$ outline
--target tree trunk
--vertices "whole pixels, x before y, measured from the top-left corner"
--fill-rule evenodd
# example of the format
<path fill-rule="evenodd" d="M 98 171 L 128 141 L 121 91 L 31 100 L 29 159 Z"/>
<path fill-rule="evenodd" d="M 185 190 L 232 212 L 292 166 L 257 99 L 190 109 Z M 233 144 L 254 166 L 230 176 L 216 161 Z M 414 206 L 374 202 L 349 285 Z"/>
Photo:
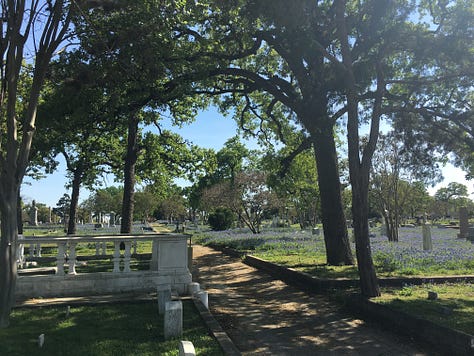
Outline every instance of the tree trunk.
<path fill-rule="evenodd" d="M 321 211 L 327 259 L 328 265 L 350 265 L 354 263 L 349 241 L 345 216 L 342 203 L 341 188 L 335 143 L 332 125 L 328 125 L 323 131 L 315 130 L 311 133 L 318 173 L 318 181 L 321 200 Z"/>
<path fill-rule="evenodd" d="M 80 187 L 82 180 L 82 169 L 76 169 L 74 172 L 74 176 L 72 184 L 72 189 L 70 205 L 69 210 L 69 219 L 67 233 L 68 235 L 72 235 L 76 234 L 76 217 L 80 191 Z"/>
<path fill-rule="evenodd" d="M 137 116 L 133 115 L 130 119 L 128 125 L 128 133 L 127 150 L 124 167 L 124 189 L 122 209 L 121 233 L 131 233 L 133 220 L 134 198 L 135 176 L 135 167 L 138 155 L 137 139 L 138 133 L 138 125 L 139 121 Z"/>
<path fill-rule="evenodd" d="M 352 201 L 353 224 L 356 246 L 356 253 L 361 286 L 361 295 L 368 297 L 373 297 L 380 296 L 380 292 L 374 266 L 373 265 L 369 235 L 368 214 L 368 193 L 366 187 L 361 184 L 360 177 L 353 177 L 359 181 L 358 184 L 354 184 L 354 179 L 351 179 L 352 187 Z"/>
<path fill-rule="evenodd" d="M 9 324 L 9 316 L 15 302 L 15 292 L 17 272 L 16 255 L 17 242 L 18 236 L 17 213 L 18 195 L 19 189 L 2 183 L 2 191 L 0 195 L 2 200 L 0 205 L 1 223 L 0 256 L 0 328 L 6 328 Z"/>

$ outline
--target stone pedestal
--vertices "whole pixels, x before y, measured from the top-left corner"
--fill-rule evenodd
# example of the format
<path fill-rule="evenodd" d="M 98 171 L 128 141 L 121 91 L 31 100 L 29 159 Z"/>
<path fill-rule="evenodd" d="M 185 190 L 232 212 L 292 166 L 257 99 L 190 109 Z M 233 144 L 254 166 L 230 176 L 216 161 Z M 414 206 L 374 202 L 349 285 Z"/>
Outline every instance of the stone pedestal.
<path fill-rule="evenodd" d="M 183 310 L 181 301 L 172 301 L 166 303 L 165 307 L 164 322 L 164 336 L 166 340 L 177 337 L 179 337 L 182 335 L 183 325 Z"/>
<path fill-rule="evenodd" d="M 422 227 L 423 243 L 423 250 L 428 251 L 432 250 L 431 228 L 431 227 L 429 223 L 425 223 Z"/>
<path fill-rule="evenodd" d="M 158 309 L 160 315 L 162 315 L 165 313 L 165 309 L 166 303 L 171 301 L 171 289 L 170 285 L 161 285 L 157 287 L 157 291 Z"/>

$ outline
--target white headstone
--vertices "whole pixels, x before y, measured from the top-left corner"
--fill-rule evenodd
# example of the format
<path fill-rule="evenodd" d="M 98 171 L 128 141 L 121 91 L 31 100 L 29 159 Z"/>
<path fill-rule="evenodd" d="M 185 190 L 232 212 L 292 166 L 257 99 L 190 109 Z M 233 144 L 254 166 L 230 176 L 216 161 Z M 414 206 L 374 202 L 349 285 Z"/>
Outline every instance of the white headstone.
<path fill-rule="evenodd" d="M 38 340 L 38 345 L 41 349 L 43 347 L 45 339 L 45 335 L 44 334 L 40 334 L 42 335 L 39 335 Z"/>
<path fill-rule="evenodd" d="M 162 315 L 165 313 L 165 309 L 166 303 L 171 301 L 171 289 L 170 285 L 159 285 L 157 288 L 158 309 L 160 315 Z"/>
<path fill-rule="evenodd" d="M 180 341 L 179 346 L 179 356 L 196 356 L 196 354 L 194 346 L 191 341 Z"/>
<path fill-rule="evenodd" d="M 183 325 L 183 310 L 181 301 L 171 301 L 166 303 L 165 307 L 164 320 L 164 336 L 166 340 L 173 338 L 178 337 L 182 335 Z"/>

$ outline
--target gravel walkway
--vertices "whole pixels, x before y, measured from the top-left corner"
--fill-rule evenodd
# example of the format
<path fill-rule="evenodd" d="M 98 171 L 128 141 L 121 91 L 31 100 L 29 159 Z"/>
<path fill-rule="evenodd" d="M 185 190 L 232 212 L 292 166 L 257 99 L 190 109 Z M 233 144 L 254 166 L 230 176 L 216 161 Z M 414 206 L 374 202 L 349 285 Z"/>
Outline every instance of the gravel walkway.
<path fill-rule="evenodd" d="M 387 332 L 344 313 L 324 296 L 307 294 L 278 280 L 274 280 L 268 275 L 244 264 L 239 259 L 230 257 L 207 247 L 195 245 L 193 253 L 193 279 L 201 284 L 201 288 L 209 292 L 209 304 L 211 312 L 233 341 L 237 348 L 245 355 L 414 355 L 436 355 L 431 351 L 424 351 L 410 341 L 392 333 Z"/>

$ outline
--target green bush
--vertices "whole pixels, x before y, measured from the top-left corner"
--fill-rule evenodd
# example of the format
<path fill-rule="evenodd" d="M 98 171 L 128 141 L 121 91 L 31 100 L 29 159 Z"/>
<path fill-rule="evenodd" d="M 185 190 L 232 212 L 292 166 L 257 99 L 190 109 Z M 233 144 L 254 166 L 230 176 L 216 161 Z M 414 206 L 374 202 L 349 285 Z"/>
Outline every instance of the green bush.
<path fill-rule="evenodd" d="M 209 213 L 208 222 L 212 230 L 219 231 L 226 230 L 231 227 L 234 220 L 234 215 L 231 210 L 227 208 L 220 207 L 210 214 Z"/>

